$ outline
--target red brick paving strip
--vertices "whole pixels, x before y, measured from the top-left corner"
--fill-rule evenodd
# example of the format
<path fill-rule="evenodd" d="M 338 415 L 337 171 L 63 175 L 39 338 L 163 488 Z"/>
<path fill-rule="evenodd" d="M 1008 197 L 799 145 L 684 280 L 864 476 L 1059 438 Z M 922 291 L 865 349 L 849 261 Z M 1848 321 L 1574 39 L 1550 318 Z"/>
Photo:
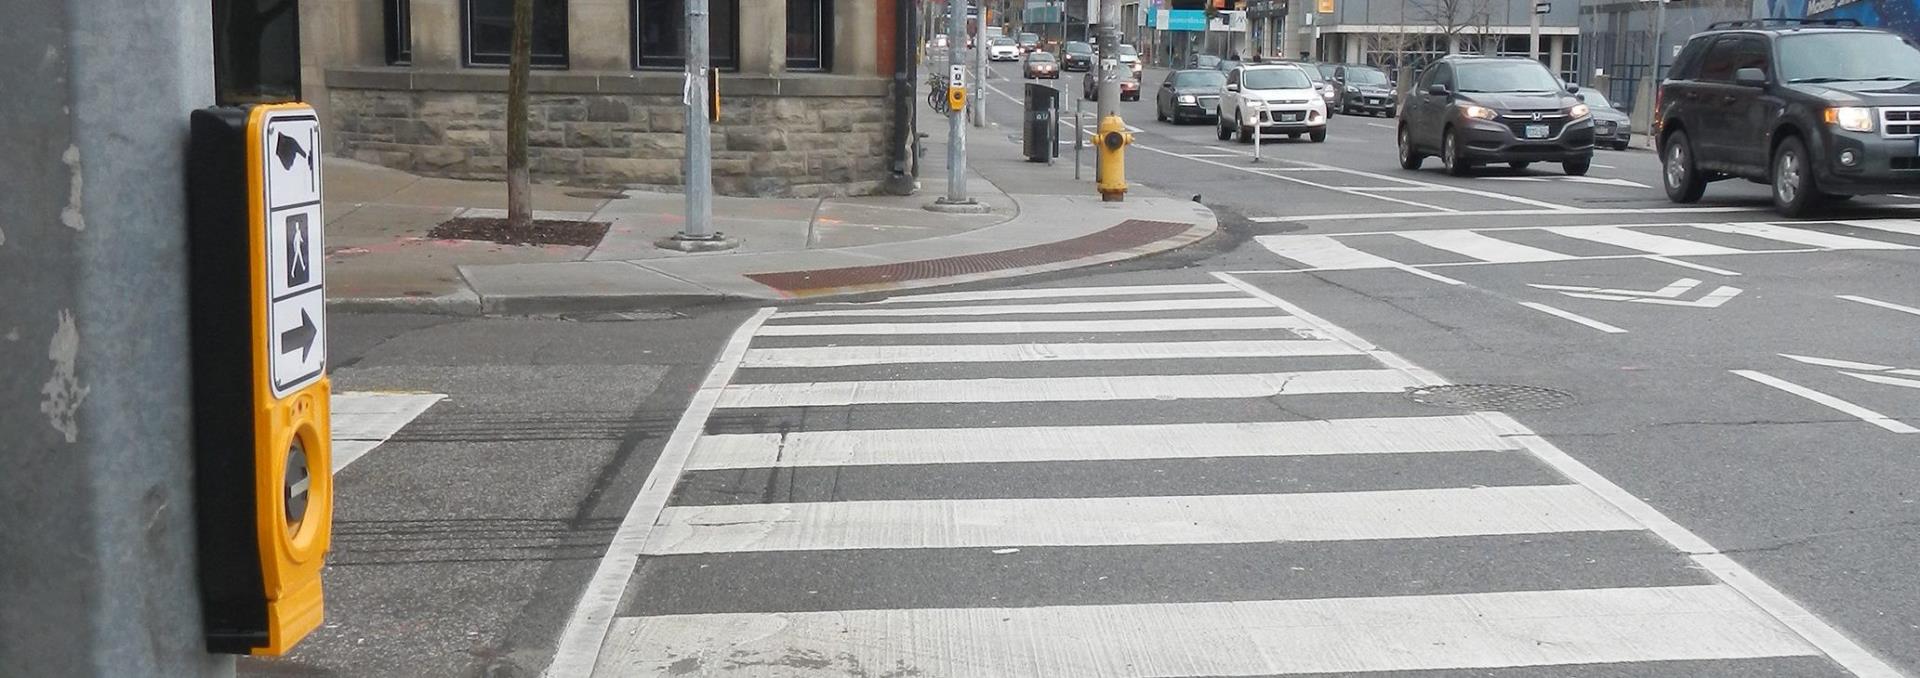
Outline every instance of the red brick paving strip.
<path fill-rule="evenodd" d="M 947 277 L 1055 263 L 1140 247 L 1187 231 L 1193 224 L 1161 221 L 1127 220 L 1107 229 L 1067 240 L 1001 251 L 891 264 L 756 274 L 745 276 L 768 287 L 791 293 L 799 293 L 811 290 L 862 286 L 882 283 Z"/>

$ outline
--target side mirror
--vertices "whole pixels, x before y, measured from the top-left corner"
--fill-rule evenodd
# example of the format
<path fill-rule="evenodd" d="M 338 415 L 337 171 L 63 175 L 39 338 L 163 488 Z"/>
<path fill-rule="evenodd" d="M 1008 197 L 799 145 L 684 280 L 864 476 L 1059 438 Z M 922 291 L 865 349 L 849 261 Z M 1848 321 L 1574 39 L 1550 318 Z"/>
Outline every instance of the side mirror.
<path fill-rule="evenodd" d="M 1587 101 L 1587 97 L 1584 93 L 1580 93 L 1576 91 L 1574 93 L 1577 99 L 1583 102 Z"/>
<path fill-rule="evenodd" d="M 1448 96 L 1450 93 L 1449 88 L 1444 83 L 1434 83 L 1429 86 L 1428 91 L 1429 94 L 1435 96 Z"/>
<path fill-rule="evenodd" d="M 1567 92 L 1578 95 L 1580 87 L 1575 83 L 1569 81 L 1564 83 L 1566 88 Z"/>
<path fill-rule="evenodd" d="M 1232 92 L 1239 92 L 1241 89 L 1238 84 L 1226 84 L 1225 87 L 1225 91 Z"/>
<path fill-rule="evenodd" d="M 1735 72 L 1734 77 L 1735 84 L 1743 86 L 1754 87 L 1763 87 L 1767 84 L 1767 79 L 1763 71 L 1757 68 L 1748 67 L 1739 69 Z"/>

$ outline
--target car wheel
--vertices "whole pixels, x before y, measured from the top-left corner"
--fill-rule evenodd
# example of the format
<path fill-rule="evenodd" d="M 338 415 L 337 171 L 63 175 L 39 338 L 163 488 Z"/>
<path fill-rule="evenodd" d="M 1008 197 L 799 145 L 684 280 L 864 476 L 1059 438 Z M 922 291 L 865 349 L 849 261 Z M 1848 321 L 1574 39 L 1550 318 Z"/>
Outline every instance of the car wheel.
<path fill-rule="evenodd" d="M 1619 151 L 1626 151 L 1630 148 L 1630 144 L 1627 142 L 1621 142 L 1614 146 L 1614 150 Z"/>
<path fill-rule="evenodd" d="M 1786 217 L 1801 217 L 1817 207 L 1822 198 L 1815 184 L 1804 143 L 1797 137 L 1789 137 L 1782 141 L 1774 155 L 1772 174 L 1773 196 L 1776 210 Z"/>
<path fill-rule="evenodd" d="M 1402 125 L 1397 134 L 1400 165 L 1404 170 L 1419 170 L 1425 158 L 1413 148 L 1408 130 Z"/>
<path fill-rule="evenodd" d="M 1569 176 L 1583 176 L 1588 173 L 1590 168 L 1592 159 L 1590 156 L 1574 160 L 1562 161 L 1563 172 Z"/>
<path fill-rule="evenodd" d="M 1386 118 L 1392 119 L 1396 117 L 1397 113 L 1394 109 L 1389 109 L 1383 112 Z"/>
<path fill-rule="evenodd" d="M 1240 113 L 1237 111 L 1234 123 L 1234 127 L 1237 131 L 1238 136 L 1237 139 L 1239 143 L 1246 144 L 1251 144 L 1254 140 L 1254 136 L 1256 130 L 1244 124 L 1240 117 Z"/>
<path fill-rule="evenodd" d="M 1314 143 L 1321 143 L 1325 141 L 1327 133 L 1324 129 L 1310 132 L 1309 138 Z"/>
<path fill-rule="evenodd" d="M 1670 201 L 1677 203 L 1694 203 L 1702 197 L 1707 182 L 1697 170 L 1689 136 L 1684 130 L 1674 132 L 1663 145 L 1664 152 L 1662 162 L 1663 185 Z"/>
<path fill-rule="evenodd" d="M 1217 139 L 1221 141 L 1225 141 L 1232 138 L 1232 134 L 1227 126 L 1227 122 L 1222 112 L 1217 109 L 1215 114 Z"/>
<path fill-rule="evenodd" d="M 1519 171 L 1523 171 L 1529 168 L 1532 163 L 1524 161 L 1514 161 L 1508 163 L 1510 168 Z"/>
<path fill-rule="evenodd" d="M 1471 173 L 1472 167 L 1470 163 L 1459 156 L 1456 133 L 1451 129 L 1444 131 L 1442 145 L 1441 160 L 1449 174 L 1456 176 L 1466 176 Z"/>

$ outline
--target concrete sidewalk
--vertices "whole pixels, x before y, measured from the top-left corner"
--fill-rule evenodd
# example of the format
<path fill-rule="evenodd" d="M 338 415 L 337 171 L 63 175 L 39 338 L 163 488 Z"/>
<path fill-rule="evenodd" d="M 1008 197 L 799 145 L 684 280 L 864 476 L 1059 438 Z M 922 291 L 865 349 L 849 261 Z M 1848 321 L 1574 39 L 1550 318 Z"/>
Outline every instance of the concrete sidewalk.
<path fill-rule="evenodd" d="M 457 216 L 501 216 L 506 192 L 502 183 L 423 178 L 347 160 L 328 160 L 326 201 L 330 306 L 353 310 L 401 310 L 464 314 L 528 314 L 666 307 L 721 297 L 772 300 L 888 291 L 1012 277 L 1124 260 L 1184 246 L 1213 234 L 1218 224 L 1209 209 L 1134 186 L 1125 203 L 1102 203 L 1089 180 L 1074 181 L 1070 157 L 1053 166 L 1023 160 L 1016 130 L 969 128 L 969 194 L 994 208 L 988 215 L 930 213 L 922 207 L 945 193 L 946 120 L 922 109 L 920 130 L 928 136 L 917 195 L 808 199 L 715 198 L 715 229 L 744 241 L 735 252 L 691 254 L 658 249 L 652 242 L 678 232 L 684 223 L 682 195 L 535 186 L 535 218 L 606 221 L 610 231 L 597 247 L 523 246 L 426 238 L 433 226 Z"/>

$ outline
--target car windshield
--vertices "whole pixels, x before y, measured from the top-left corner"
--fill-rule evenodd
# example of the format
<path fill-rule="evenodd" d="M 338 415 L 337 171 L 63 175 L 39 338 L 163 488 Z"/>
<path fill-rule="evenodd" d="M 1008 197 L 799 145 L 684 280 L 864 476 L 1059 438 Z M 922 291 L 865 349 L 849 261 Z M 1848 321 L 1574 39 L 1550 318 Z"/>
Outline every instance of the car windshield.
<path fill-rule="evenodd" d="M 1214 71 L 1184 71 L 1176 74 L 1174 82 L 1175 87 L 1210 88 L 1219 88 L 1225 85 L 1225 74 Z"/>
<path fill-rule="evenodd" d="M 1455 66 L 1458 89 L 1462 92 L 1492 93 L 1553 92 L 1561 89 L 1563 85 L 1544 67 L 1532 61 L 1497 61 L 1499 62 L 1461 63 Z"/>
<path fill-rule="evenodd" d="M 1315 67 L 1323 79 L 1332 77 L 1337 66 L 1330 64 L 1322 64 Z"/>
<path fill-rule="evenodd" d="M 1027 60 L 1031 62 L 1051 62 L 1055 60 L 1052 54 L 1044 52 L 1035 52 L 1028 55 Z"/>
<path fill-rule="evenodd" d="M 1078 54 L 1085 53 L 1091 53 L 1092 49 L 1088 44 L 1080 42 L 1068 42 L 1064 48 L 1065 52 Z"/>
<path fill-rule="evenodd" d="M 1201 55 L 1196 58 L 1195 63 L 1199 68 L 1214 68 L 1219 62 L 1219 58 L 1208 55 Z"/>
<path fill-rule="evenodd" d="M 1612 108 L 1611 104 L 1602 93 L 1597 90 L 1583 87 L 1579 92 L 1580 99 L 1593 108 Z"/>
<path fill-rule="evenodd" d="M 1285 89 L 1308 89 L 1312 87 L 1311 81 L 1298 68 L 1271 68 L 1267 69 L 1248 70 L 1243 74 L 1242 81 L 1244 89 L 1262 90 Z"/>
<path fill-rule="evenodd" d="M 1783 36 L 1779 41 L 1779 66 L 1781 78 L 1789 82 L 1824 82 L 1885 80 L 1890 81 L 1920 80 L 1920 49 L 1893 34 L 1859 31 L 1836 32 Z"/>
<path fill-rule="evenodd" d="M 1013 39 L 1002 37 L 1004 38 L 997 38 L 993 39 L 991 44 L 995 46 L 1009 46 L 1017 44 Z"/>
<path fill-rule="evenodd" d="M 1136 56 L 1140 53 L 1133 45 L 1122 44 L 1117 47 L 1117 53 L 1124 56 Z"/>
<path fill-rule="evenodd" d="M 1384 72 L 1370 68 L 1354 68 L 1348 67 L 1345 72 L 1346 76 L 1345 84 L 1354 85 L 1388 85 L 1388 80 Z"/>

